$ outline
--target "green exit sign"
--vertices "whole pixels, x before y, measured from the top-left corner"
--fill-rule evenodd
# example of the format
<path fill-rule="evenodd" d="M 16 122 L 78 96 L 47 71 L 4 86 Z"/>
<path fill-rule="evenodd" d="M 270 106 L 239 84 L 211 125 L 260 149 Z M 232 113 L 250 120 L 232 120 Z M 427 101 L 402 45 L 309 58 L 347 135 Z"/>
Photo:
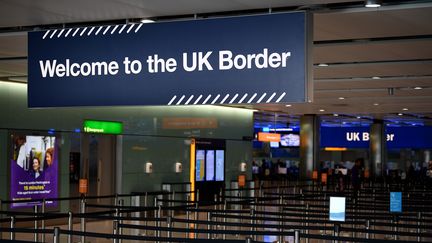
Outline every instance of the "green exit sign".
<path fill-rule="evenodd" d="M 121 122 L 105 121 L 89 120 L 85 120 L 84 123 L 84 132 L 91 133 L 112 134 L 122 134 L 123 130 L 123 125 Z"/>

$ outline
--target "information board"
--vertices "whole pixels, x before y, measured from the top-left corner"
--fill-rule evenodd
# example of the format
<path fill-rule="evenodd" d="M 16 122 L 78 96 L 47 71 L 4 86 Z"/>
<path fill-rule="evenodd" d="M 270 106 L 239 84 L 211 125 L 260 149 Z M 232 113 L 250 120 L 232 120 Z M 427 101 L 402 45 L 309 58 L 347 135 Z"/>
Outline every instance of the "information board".
<path fill-rule="evenodd" d="M 390 192 L 390 212 L 395 213 L 401 213 L 402 211 L 402 193 L 400 192 Z"/>
<path fill-rule="evenodd" d="M 344 197 L 330 197 L 329 217 L 329 220 L 332 221 L 339 221 L 344 222 L 345 220 L 346 202 L 346 198 Z"/>

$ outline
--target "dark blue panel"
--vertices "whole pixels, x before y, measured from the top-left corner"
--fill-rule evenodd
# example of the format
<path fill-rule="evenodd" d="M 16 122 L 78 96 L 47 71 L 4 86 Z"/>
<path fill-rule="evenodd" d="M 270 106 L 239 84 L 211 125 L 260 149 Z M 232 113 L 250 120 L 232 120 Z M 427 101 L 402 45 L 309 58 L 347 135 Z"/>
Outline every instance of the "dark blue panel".
<path fill-rule="evenodd" d="M 306 16 L 304 12 L 285 14 L 274 14 L 254 16 L 160 23 L 110 26 L 57 30 L 29 33 L 29 61 L 28 102 L 30 107 L 91 106 L 132 105 L 142 105 L 193 104 L 227 103 L 304 102 L 306 98 Z M 268 57 L 272 53 L 291 53 L 286 60 L 286 67 L 282 67 L 282 60 L 277 60 L 277 54 L 272 56 L 274 65 L 261 66 L 265 58 L 258 59 L 258 67 L 252 56 L 250 68 L 222 70 L 220 65 L 229 63 L 220 61 L 222 51 L 230 51 L 235 56 L 240 54 L 244 56 L 258 54 L 266 52 Z M 189 67 L 193 52 L 202 52 L 204 56 L 209 51 L 208 66 L 203 65 L 203 70 L 186 71 L 183 64 L 183 55 L 187 54 Z M 50 77 L 49 71 L 44 79 L 42 68 L 46 68 L 47 63 L 65 64 L 68 58 L 70 66 L 75 63 L 73 70 L 76 74 L 80 66 L 85 68 L 76 76 L 66 76 L 66 71 L 61 70 Z M 89 64 L 96 62 L 112 63 L 112 74 L 98 74 L 83 76 L 82 71 L 86 73 L 88 66 L 85 62 Z M 167 62 L 171 58 L 177 65 L 171 65 L 171 71 L 162 72 L 160 64 L 157 74 L 153 65 L 150 69 L 147 60 L 155 55 Z M 141 70 L 127 75 L 124 63 L 126 57 L 131 61 L 141 64 Z"/>

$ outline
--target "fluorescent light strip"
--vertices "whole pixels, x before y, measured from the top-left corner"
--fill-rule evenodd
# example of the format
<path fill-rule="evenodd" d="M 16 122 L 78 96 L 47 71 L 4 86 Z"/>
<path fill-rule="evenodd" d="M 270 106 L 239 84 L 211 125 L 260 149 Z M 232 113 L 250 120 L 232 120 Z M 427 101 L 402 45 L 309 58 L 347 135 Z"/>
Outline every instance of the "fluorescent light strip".
<path fill-rule="evenodd" d="M 280 97 L 276 100 L 276 103 L 279 103 L 286 94 L 286 92 L 282 93 Z"/>
<path fill-rule="evenodd" d="M 177 97 L 175 94 L 169 102 L 168 105 L 171 105 L 176 98 Z"/>
<path fill-rule="evenodd" d="M 185 97 L 185 95 L 183 95 L 176 104 L 177 105 L 181 104 L 181 103 Z"/>

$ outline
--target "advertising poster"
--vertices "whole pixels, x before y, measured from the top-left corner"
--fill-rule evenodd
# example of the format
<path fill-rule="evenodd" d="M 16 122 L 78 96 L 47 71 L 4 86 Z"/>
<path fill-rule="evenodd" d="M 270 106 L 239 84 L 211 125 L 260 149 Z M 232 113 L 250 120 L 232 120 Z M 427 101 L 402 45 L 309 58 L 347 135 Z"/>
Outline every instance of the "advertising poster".
<path fill-rule="evenodd" d="M 206 153 L 206 181 L 214 181 L 215 173 L 214 168 L 215 170 L 215 163 L 214 150 L 207 150 Z"/>
<path fill-rule="evenodd" d="M 216 150 L 216 181 L 224 181 L 224 150 Z"/>
<path fill-rule="evenodd" d="M 401 213 L 402 211 L 402 193 L 400 192 L 390 192 L 390 212 L 395 213 Z"/>
<path fill-rule="evenodd" d="M 346 207 L 345 197 L 330 197 L 330 203 L 329 216 L 330 221 L 339 221 L 344 222 L 345 220 L 345 213 Z"/>
<path fill-rule="evenodd" d="M 205 150 L 197 150 L 196 153 L 196 181 L 204 181 L 205 171 Z"/>
<path fill-rule="evenodd" d="M 54 198 L 58 197 L 58 150 L 57 141 L 54 136 L 35 136 L 13 135 L 13 150 L 10 167 L 11 173 L 10 199 L 18 202 L 11 204 L 11 208 L 26 207 L 30 207 L 41 203 L 35 202 L 26 202 L 20 203 L 17 201 L 24 200 L 50 198 Z M 58 202 L 46 201 L 46 206 L 56 206 Z"/>

